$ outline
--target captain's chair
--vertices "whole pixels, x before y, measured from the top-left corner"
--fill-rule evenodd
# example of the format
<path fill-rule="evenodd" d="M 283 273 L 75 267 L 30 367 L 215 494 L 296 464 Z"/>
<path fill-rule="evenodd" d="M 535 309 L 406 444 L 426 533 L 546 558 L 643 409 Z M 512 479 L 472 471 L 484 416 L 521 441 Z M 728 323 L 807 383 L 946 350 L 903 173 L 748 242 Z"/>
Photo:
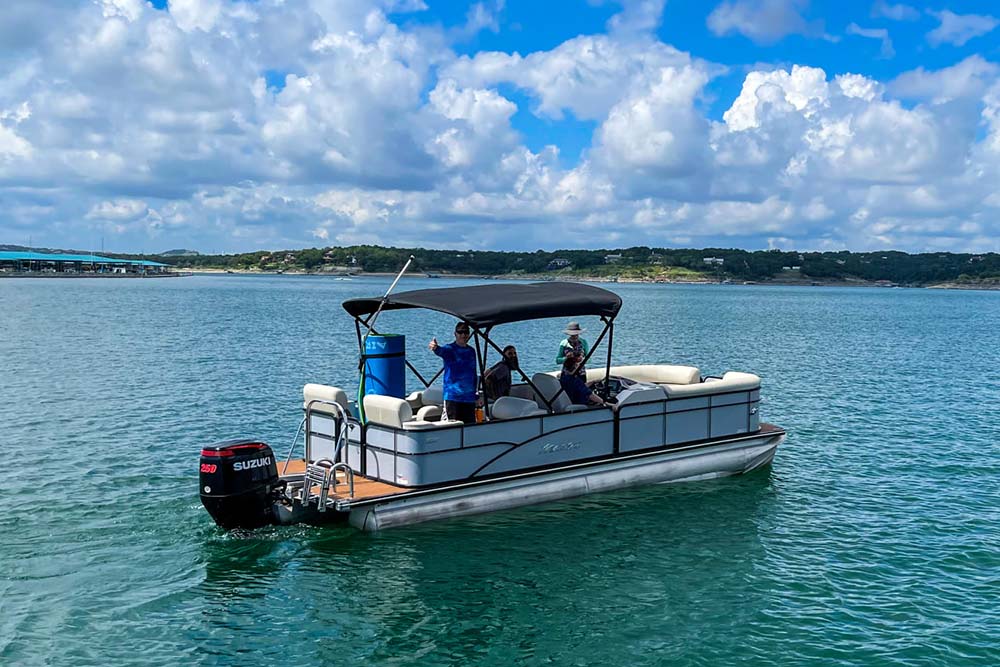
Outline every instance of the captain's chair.
<path fill-rule="evenodd" d="M 440 419 L 442 415 L 444 401 L 442 388 L 436 385 L 432 385 L 420 391 L 415 391 L 408 395 L 406 399 L 413 410 L 416 419 L 431 421 Z"/>
<path fill-rule="evenodd" d="M 528 400 L 511 396 L 502 396 L 492 404 L 491 413 L 492 420 L 502 420 L 530 416 L 539 416 L 547 414 L 547 410 L 540 409 L 534 400 Z"/>
<path fill-rule="evenodd" d="M 570 412 L 587 409 L 587 405 L 572 404 L 566 392 L 561 390 L 562 388 L 558 378 L 545 373 L 537 373 L 532 376 L 532 382 L 542 395 L 535 397 L 538 407 L 547 411 L 548 407 L 544 400 L 551 401 L 554 413 Z"/>

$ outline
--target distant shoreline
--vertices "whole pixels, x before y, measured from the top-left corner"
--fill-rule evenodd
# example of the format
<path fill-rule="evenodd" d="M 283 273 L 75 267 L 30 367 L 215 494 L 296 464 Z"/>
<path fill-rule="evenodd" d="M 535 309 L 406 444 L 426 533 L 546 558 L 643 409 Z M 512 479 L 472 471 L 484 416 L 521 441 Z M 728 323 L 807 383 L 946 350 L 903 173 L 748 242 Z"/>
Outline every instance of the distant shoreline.
<path fill-rule="evenodd" d="M 405 277 L 446 278 L 480 280 L 560 281 L 637 284 L 706 285 L 740 285 L 819 287 L 879 287 L 885 289 L 901 288 L 976 291 L 1000 291 L 1000 283 L 987 283 L 979 284 L 948 282 L 929 284 L 882 284 L 858 279 L 850 280 L 829 280 L 802 278 L 763 279 L 754 281 L 699 279 L 663 279 L 597 276 L 538 274 L 496 275 L 445 273 L 412 273 Z M 272 271 L 208 268 L 192 268 L 184 271 L 142 274 L 130 273 L 51 273 L 29 272 L 0 272 L 0 278 L 113 279 L 164 278 L 189 277 L 195 275 L 247 275 L 270 276 L 286 275 L 297 276 L 316 276 L 340 279 L 359 277 L 394 277 L 396 273 L 358 271 L 350 273 L 296 270 Z"/>
<path fill-rule="evenodd" d="M 924 285 L 920 284 L 906 285 L 882 284 L 860 280 L 842 280 L 792 279 L 745 281 L 700 279 L 696 280 L 671 279 L 611 278 L 604 276 L 551 275 L 553 274 L 493 275 L 445 273 L 435 273 L 432 278 L 443 278 L 489 280 L 566 281 L 581 282 L 646 284 L 703 285 L 741 285 L 827 287 L 879 287 L 885 289 L 903 288 L 910 289 L 930 289 L 1000 291 L 1000 283 L 978 285 L 949 282 Z M 272 271 L 197 268 L 188 270 L 190 274 L 218 275 L 268 275 L 317 276 L 333 278 L 372 277 L 395 277 L 395 272 L 370 272 L 360 271 L 345 273 L 322 271 L 287 270 L 280 272 Z M 413 273 L 405 277 L 420 277 L 431 278 L 426 273 Z"/>

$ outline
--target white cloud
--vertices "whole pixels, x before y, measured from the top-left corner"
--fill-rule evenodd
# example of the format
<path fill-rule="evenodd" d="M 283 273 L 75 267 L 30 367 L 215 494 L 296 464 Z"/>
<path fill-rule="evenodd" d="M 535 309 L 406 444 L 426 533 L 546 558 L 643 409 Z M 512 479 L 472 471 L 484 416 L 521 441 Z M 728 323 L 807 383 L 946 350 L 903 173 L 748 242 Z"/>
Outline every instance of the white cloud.
<path fill-rule="evenodd" d="M 707 24 L 710 30 L 717 36 L 739 33 L 758 43 L 767 44 L 774 43 L 791 34 L 800 34 L 813 37 L 823 36 L 822 22 L 808 21 L 801 15 L 808 6 L 808 0 L 727 0 L 716 7 L 708 17 Z"/>
<path fill-rule="evenodd" d="M 885 18 L 896 21 L 915 21 L 919 19 L 921 15 L 920 11 L 913 7 L 902 3 L 896 4 L 889 3 L 884 0 L 880 0 L 872 6 L 871 16 L 877 18 Z"/>
<path fill-rule="evenodd" d="M 895 55 L 895 51 L 887 29 L 868 29 L 860 27 L 855 23 L 850 23 L 846 30 L 847 34 L 860 36 L 871 39 L 876 39 L 881 42 L 880 55 L 883 58 L 891 58 Z"/>
<path fill-rule="evenodd" d="M 105 18 L 117 17 L 121 17 L 130 22 L 138 19 L 143 11 L 144 7 L 142 0 L 98 0 L 102 6 L 102 13 Z"/>
<path fill-rule="evenodd" d="M 931 45 L 950 44 L 957 46 L 962 46 L 970 40 L 988 33 L 995 29 L 1000 23 L 995 17 L 971 14 L 959 15 L 947 10 L 937 12 L 929 9 L 928 13 L 940 20 L 940 25 L 927 35 L 927 40 Z"/>
<path fill-rule="evenodd" d="M 528 91 L 539 100 L 537 112 L 559 120 L 565 111 L 570 111 L 579 119 L 602 120 L 623 95 L 634 89 L 648 86 L 664 67 L 683 66 L 694 62 L 691 57 L 663 43 L 640 37 L 621 39 L 599 35 L 577 37 L 564 42 L 551 51 L 540 51 L 525 57 L 494 52 L 479 53 L 474 58 L 462 57 L 447 67 L 441 75 L 446 78 L 452 78 L 464 85 L 480 87 L 509 82 Z"/>
<path fill-rule="evenodd" d="M 0 157 L 7 159 L 14 158 L 27 158 L 32 155 L 33 149 L 31 143 L 18 134 L 14 129 L 17 125 L 31 117 L 31 107 L 26 101 L 16 108 L 0 112 Z"/>
<path fill-rule="evenodd" d="M 120 199 L 112 201 L 104 201 L 96 205 L 87 213 L 86 218 L 91 219 L 114 221 L 124 221 L 133 220 L 146 214 L 148 210 L 146 203 L 140 200 L 126 199 Z"/>
<path fill-rule="evenodd" d="M 466 168 L 478 163 L 493 163 L 507 150 L 516 147 L 517 135 L 509 128 L 510 117 L 518 110 L 515 104 L 491 90 L 466 88 L 461 90 L 454 81 L 449 79 L 440 82 L 429 94 L 430 109 L 445 120 L 441 125 L 441 129 L 427 144 L 427 151 L 436 155 L 447 168 Z"/>
<path fill-rule="evenodd" d="M 613 170 L 625 172 L 632 170 L 655 174 L 656 179 L 694 174 L 706 158 L 708 124 L 694 108 L 695 100 L 708 80 L 706 73 L 695 67 L 688 66 L 680 68 L 662 68 L 658 80 L 652 81 L 647 88 L 624 98 L 611 109 L 607 119 L 598 131 L 598 158 Z"/>
<path fill-rule="evenodd" d="M 185 31 L 199 30 L 208 31 L 214 27 L 222 12 L 222 0 L 170 0 L 168 6 L 171 14 L 181 29 Z"/>
<path fill-rule="evenodd" d="M 986 193 L 991 190 L 986 173 L 995 173 L 997 159 L 982 154 L 970 166 L 968 147 L 976 144 L 976 105 L 955 106 L 951 102 L 906 108 L 894 99 L 886 99 L 882 86 L 860 75 L 842 75 L 829 82 L 822 70 L 798 67 L 790 71 L 750 72 L 739 97 L 724 117 L 726 122 L 713 127 L 712 146 L 719 167 L 713 190 L 714 197 L 774 203 L 775 182 L 791 207 L 787 224 L 779 225 L 782 239 L 812 238 L 813 248 L 837 238 L 846 247 L 919 245 L 941 227 L 978 216 Z M 962 239 L 972 235 L 951 231 L 950 248 L 962 247 Z"/>
<path fill-rule="evenodd" d="M 769 72 L 755 71 L 748 74 L 744 82 L 742 92 L 725 113 L 723 117 L 731 132 L 760 126 L 759 114 L 766 112 L 769 107 L 781 110 L 793 109 L 802 113 L 807 118 L 813 116 L 821 106 L 825 104 L 829 95 L 825 72 L 817 68 L 794 66 L 790 72 L 783 70 L 776 70 Z"/>
<path fill-rule="evenodd" d="M 27 158 L 31 156 L 32 152 L 32 145 L 12 129 L 0 124 L 0 157 L 7 158 Z"/>
<path fill-rule="evenodd" d="M 466 23 L 452 32 L 455 39 L 468 39 L 485 30 L 495 33 L 499 31 L 499 16 L 505 5 L 505 0 L 493 0 L 489 3 L 479 2 L 472 5 L 466 13 Z"/>
<path fill-rule="evenodd" d="M 928 71 L 921 67 L 904 73 L 890 83 L 889 88 L 895 94 L 902 97 L 927 99 L 939 103 L 961 98 L 979 99 L 994 81 L 1000 78 L 1000 65 L 988 61 L 977 55 L 973 55 L 953 66 L 934 71 Z"/>
<path fill-rule="evenodd" d="M 138 0 L 8 0 L 0 26 L 0 193 L 5 205 L 0 237 L 23 238 L 26 229 L 49 245 L 87 246 L 96 227 L 117 247 L 194 246 L 206 252 L 364 242 L 445 247 L 518 248 L 644 244 L 787 246 L 1000 249 L 995 183 L 1000 182 L 1000 77 L 997 64 L 978 54 L 940 70 L 913 69 L 886 85 L 868 76 L 795 65 L 750 67 L 737 98 L 716 100 L 712 80 L 726 69 L 657 40 L 664 3 L 629 0 L 601 34 L 577 36 L 545 50 L 525 53 L 481 52 L 458 57 L 448 46 L 459 35 L 426 21 L 414 25 L 398 13 L 426 9 L 420 1 L 366 0 L 233 3 L 177 0 L 164 12 Z M 820 37 L 820 28 L 807 22 L 805 2 L 733 2 L 719 6 L 715 21 L 746 15 L 742 32 L 762 42 L 795 32 Z M 498 2 L 468 14 L 467 28 L 500 29 Z M 577 139 L 573 154 L 560 152 L 561 123 L 594 130 Z M 853 34 L 887 42 L 888 32 L 855 26 Z M 705 108 L 718 103 L 729 107 L 721 121 L 710 121 Z M 884 5 L 881 18 L 908 17 L 899 5 Z M 551 139 L 531 125 L 555 129 Z"/>
<path fill-rule="evenodd" d="M 608 22 L 608 29 L 613 33 L 623 34 L 647 32 L 656 29 L 660 24 L 666 0 L 622 0 L 623 11 L 613 16 Z"/>

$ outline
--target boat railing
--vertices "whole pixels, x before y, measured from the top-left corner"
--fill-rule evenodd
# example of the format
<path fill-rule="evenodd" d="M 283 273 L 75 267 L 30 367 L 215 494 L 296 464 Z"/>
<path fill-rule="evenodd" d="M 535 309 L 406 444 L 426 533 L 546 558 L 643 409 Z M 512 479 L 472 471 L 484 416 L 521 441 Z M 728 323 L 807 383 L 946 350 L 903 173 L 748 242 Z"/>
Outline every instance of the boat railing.
<path fill-rule="evenodd" d="M 305 415 L 300 422 L 297 430 L 291 442 L 285 462 L 282 472 L 282 474 L 286 474 L 300 433 L 305 425 L 307 420 Z"/>
<path fill-rule="evenodd" d="M 345 474 L 345 480 L 348 485 L 349 497 L 354 498 L 354 472 L 347 463 L 339 462 L 341 463 L 335 463 L 331 471 L 331 474 L 334 490 L 336 490 L 337 482 L 336 472 L 342 470 Z"/>
<path fill-rule="evenodd" d="M 289 448 L 284 467 L 282 472 L 287 472 L 300 433 L 305 432 L 304 441 L 305 445 L 304 458 L 307 465 L 312 458 L 311 454 L 312 418 L 315 411 L 314 406 L 318 404 L 332 408 L 331 412 L 324 410 L 321 414 L 326 417 L 333 417 L 336 441 L 332 459 L 335 463 L 346 446 L 348 439 L 348 432 L 349 416 L 345 408 L 339 402 L 322 399 L 312 399 L 306 404 L 304 417 L 301 421 Z M 351 485 L 353 491 L 353 477 Z"/>

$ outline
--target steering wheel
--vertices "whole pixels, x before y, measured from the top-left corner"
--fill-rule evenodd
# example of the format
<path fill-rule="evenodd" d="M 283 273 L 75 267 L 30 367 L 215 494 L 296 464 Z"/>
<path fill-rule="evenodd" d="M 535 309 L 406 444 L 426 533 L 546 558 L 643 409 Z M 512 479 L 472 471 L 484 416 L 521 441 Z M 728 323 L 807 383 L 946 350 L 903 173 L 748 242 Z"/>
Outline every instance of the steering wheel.
<path fill-rule="evenodd" d="M 591 387 L 592 391 L 605 400 L 607 400 L 612 397 L 612 394 L 617 392 L 619 384 L 615 379 L 612 378 L 607 380 L 600 380 L 592 384 Z"/>

